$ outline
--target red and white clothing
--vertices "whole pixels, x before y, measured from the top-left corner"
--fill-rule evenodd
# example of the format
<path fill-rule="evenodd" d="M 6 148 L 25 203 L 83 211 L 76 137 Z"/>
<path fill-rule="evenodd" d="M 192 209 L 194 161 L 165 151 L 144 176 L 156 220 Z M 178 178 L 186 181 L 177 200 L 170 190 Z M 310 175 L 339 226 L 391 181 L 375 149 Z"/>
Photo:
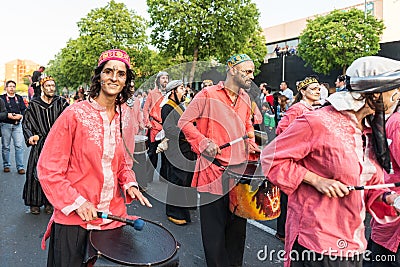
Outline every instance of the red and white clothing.
<path fill-rule="evenodd" d="M 306 112 L 314 110 L 314 108 L 303 100 L 301 100 L 301 101 L 293 105 L 286 111 L 285 116 L 283 116 L 281 120 L 280 120 L 276 129 L 276 134 L 278 135 L 282 133 L 295 119 Z"/>
<path fill-rule="evenodd" d="M 233 102 L 232 101 L 224 88 L 224 83 L 220 82 L 219 84 L 205 88 L 196 95 L 181 117 L 178 123 L 178 127 L 181 128 L 186 138 L 191 145 L 194 152 L 199 154 L 206 149 L 210 140 L 219 146 L 241 137 L 254 130 L 251 120 L 251 102 L 247 93 L 240 89 L 237 100 Z M 197 188 L 198 192 L 208 192 L 214 194 L 223 194 L 221 178 L 222 174 L 221 169 L 203 157 L 199 156 L 197 160 L 194 176 L 192 182 L 192 186 Z M 216 157 L 223 166 L 239 164 L 247 160 L 246 142 L 240 142 L 221 150 L 221 154 Z M 196 127 L 192 124 L 196 121 Z"/>
<path fill-rule="evenodd" d="M 386 124 L 386 132 L 387 138 L 392 140 L 390 147 L 390 154 L 391 158 L 392 166 L 394 173 L 392 174 L 387 174 L 385 171 L 385 183 L 391 183 L 400 182 L 400 130 L 400 112 L 395 112 L 388 120 Z M 372 217 L 371 224 L 371 239 L 376 243 L 395 253 L 396 253 L 399 247 L 400 243 L 400 222 L 398 221 L 391 223 L 381 224 Z M 400 187 L 396 187 L 392 190 L 400 194 Z"/>
<path fill-rule="evenodd" d="M 161 92 L 158 88 L 154 88 L 154 89 L 149 91 L 148 94 L 146 101 L 143 107 L 143 110 L 144 124 L 147 125 L 150 123 L 153 126 L 150 130 L 150 142 L 155 142 L 155 138 L 157 134 L 158 133 L 162 130 L 162 126 L 161 109 L 160 105 L 164 98 L 163 94 Z"/>
<path fill-rule="evenodd" d="M 112 229 L 123 225 L 123 223 L 102 219 L 98 219 L 89 223 L 81 219 L 74 211 L 87 200 L 94 204 L 98 210 L 123 217 L 127 216 L 127 212 L 124 199 L 120 191 L 122 187 L 126 200 L 129 204 L 133 199 L 125 192 L 130 186 L 137 186 L 134 172 L 132 170 L 132 160 L 126 156 L 125 149 L 121 138 L 118 108 L 113 120 L 109 121 L 105 108 L 101 106 L 94 100 L 86 100 L 70 106 L 59 117 L 51 129 L 45 143 L 37 166 L 38 176 L 42 187 L 47 197 L 54 207 L 54 212 L 49 224 L 45 238 L 48 237 L 50 227 L 53 221 L 64 225 L 79 225 L 86 229 Z M 132 126 L 133 121 L 127 115 L 123 120 L 123 130 Z"/>
<path fill-rule="evenodd" d="M 383 170 L 378 164 L 372 151 L 372 145 L 367 135 L 357 128 L 357 120 L 353 112 L 344 110 L 339 112 L 333 105 L 312 112 L 308 112 L 293 121 L 287 129 L 263 149 L 261 156 L 261 161 L 264 173 L 269 179 L 289 196 L 287 218 L 285 252 L 289 253 L 296 239 L 300 245 L 321 254 L 330 255 L 347 256 L 346 252 L 361 253 L 365 252 L 366 246 L 364 219 L 367 210 L 382 223 L 396 220 L 398 216 L 384 216 L 372 207 L 376 204 L 385 205 L 383 202 L 373 203 L 383 192 L 382 190 L 351 191 L 349 195 L 342 198 L 330 198 L 318 192 L 313 186 L 303 183 L 304 176 L 309 171 L 323 177 L 337 180 L 347 185 L 361 185 L 378 184 L 383 182 Z M 286 261 L 284 266 L 289 266 L 290 262 Z M 367 137 L 364 145 L 363 136 Z"/>

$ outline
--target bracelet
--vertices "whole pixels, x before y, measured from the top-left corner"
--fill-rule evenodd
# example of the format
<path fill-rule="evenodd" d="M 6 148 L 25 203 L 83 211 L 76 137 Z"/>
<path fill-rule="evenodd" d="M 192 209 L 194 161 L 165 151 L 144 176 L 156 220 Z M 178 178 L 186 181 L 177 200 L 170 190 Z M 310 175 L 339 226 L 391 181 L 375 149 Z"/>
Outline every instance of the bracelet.
<path fill-rule="evenodd" d="M 390 191 L 386 191 L 388 192 L 384 192 L 382 196 L 382 200 L 385 204 L 390 205 L 387 201 L 387 199 L 386 199 L 388 195 L 391 195 L 395 193 L 396 192 Z"/>

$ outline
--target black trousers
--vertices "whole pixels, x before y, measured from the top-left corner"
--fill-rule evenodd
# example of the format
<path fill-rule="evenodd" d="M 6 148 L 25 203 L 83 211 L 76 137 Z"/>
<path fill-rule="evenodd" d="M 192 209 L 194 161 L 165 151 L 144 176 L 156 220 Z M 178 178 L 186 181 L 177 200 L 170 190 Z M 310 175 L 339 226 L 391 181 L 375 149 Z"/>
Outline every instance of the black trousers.
<path fill-rule="evenodd" d="M 191 188 L 191 183 L 193 176 L 193 172 L 188 172 L 175 167 L 171 164 L 169 164 L 168 179 L 169 182 L 167 192 L 166 215 L 172 217 L 176 219 L 185 220 L 189 223 L 191 221 L 190 214 L 190 207 L 195 207 L 197 204 L 197 193 L 195 188 Z"/>
<path fill-rule="evenodd" d="M 313 252 L 302 246 L 296 241 L 293 246 L 291 253 L 292 257 L 296 257 L 299 255 L 297 259 L 291 260 L 291 267 L 362 267 L 363 256 L 359 254 L 359 257 L 349 258 L 338 258 L 340 257 L 335 258 L 332 256 L 324 255 Z M 294 253 L 295 250 L 298 253 Z"/>
<path fill-rule="evenodd" d="M 63 225 L 55 223 L 52 226 L 50 238 L 48 254 L 47 267 L 83 267 L 87 265 L 83 263 L 85 254 L 88 235 L 89 232 L 85 229 L 79 226 L 73 225 Z"/>
<path fill-rule="evenodd" d="M 371 239 L 369 239 L 368 245 L 368 249 L 372 252 L 371 253 L 364 261 L 364 267 L 399 267 L 400 265 L 400 253 L 399 248 L 398 248 L 396 253 L 395 253 L 376 243 Z"/>
<path fill-rule="evenodd" d="M 281 211 L 280 215 L 277 219 L 277 234 L 281 237 L 285 237 L 285 229 L 287 213 L 288 197 L 286 194 L 281 191 L 280 190 L 281 195 L 280 200 L 280 205 Z"/>
<path fill-rule="evenodd" d="M 200 216 L 202 240 L 207 264 L 208 267 L 217 267 L 242 266 L 246 234 L 246 228 L 247 220 L 232 214 L 229 210 L 229 197 L 227 193 L 223 196 L 219 196 L 207 193 L 200 193 Z"/>
<path fill-rule="evenodd" d="M 157 141 L 153 142 L 149 142 L 148 151 L 149 162 L 152 163 L 147 165 L 147 170 L 146 174 L 147 182 L 149 183 L 153 181 L 154 170 L 157 168 L 158 160 L 158 155 L 156 151 L 158 145 L 162 141 Z M 161 157 L 160 176 L 165 179 L 168 177 L 168 170 L 167 159 L 164 153 L 158 153 L 161 154 Z"/>

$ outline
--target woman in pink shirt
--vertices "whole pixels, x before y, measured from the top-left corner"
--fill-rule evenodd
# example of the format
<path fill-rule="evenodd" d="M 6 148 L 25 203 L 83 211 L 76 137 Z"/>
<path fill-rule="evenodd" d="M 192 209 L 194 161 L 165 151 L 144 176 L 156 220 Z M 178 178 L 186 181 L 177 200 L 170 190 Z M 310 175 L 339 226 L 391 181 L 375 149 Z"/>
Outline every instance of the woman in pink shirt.
<path fill-rule="evenodd" d="M 100 57 L 92 81 L 89 94 L 90 98 L 70 106 L 59 117 L 51 129 L 47 138 L 38 162 L 37 170 L 39 179 L 44 192 L 54 208 L 54 213 L 50 220 L 44 239 L 50 237 L 48 257 L 48 266 L 82 266 L 89 229 L 103 230 L 121 227 L 124 223 L 97 218 L 97 210 L 118 216 L 127 217 L 127 210 L 125 204 L 137 199 L 144 205 L 151 206 L 148 200 L 139 192 L 132 166 L 132 159 L 127 156 L 121 135 L 133 126 L 133 120 L 126 116 L 121 118 L 121 106 L 131 95 L 130 87 L 133 74 L 130 68 L 130 60 L 128 55 L 125 51 L 114 49 L 103 52 Z"/>
<path fill-rule="evenodd" d="M 371 237 L 369 241 L 369 248 L 372 253 L 369 259 L 372 264 L 367 266 L 380 267 L 400 266 L 400 255 L 399 251 L 400 239 L 400 225 L 398 221 L 386 224 L 381 224 L 372 217 L 371 224 Z M 392 164 L 393 173 L 389 174 L 385 172 L 385 183 L 395 183 L 400 182 L 400 109 L 398 106 L 396 110 L 389 118 L 386 125 L 386 130 L 387 138 L 391 140 L 390 149 L 390 156 Z M 390 193 L 400 193 L 400 188 L 396 187 Z"/>
<path fill-rule="evenodd" d="M 388 169 L 387 154 L 384 145 L 386 141 L 383 130 L 385 110 L 388 114 L 397 103 L 400 95 L 398 91 L 400 85 L 398 72 L 393 75 L 393 71 L 400 70 L 400 62 L 380 57 L 365 57 L 355 60 L 348 69 L 347 74 L 351 77 L 350 82 L 351 87 L 348 92 L 335 93 L 328 98 L 331 105 L 305 114 L 294 120 L 290 126 L 262 151 L 261 158 L 264 174 L 276 185 L 289 196 L 286 228 L 285 257 L 285 266 L 362 266 L 363 254 L 366 250 L 364 218 L 367 210 L 380 223 L 395 222 L 398 218 L 396 211 L 391 205 L 400 200 L 400 194 L 387 195 L 382 203 L 382 196 L 386 189 L 350 191 L 348 187 L 380 184 L 384 182 L 382 168 Z M 386 208 L 387 212 L 382 213 L 382 207 Z"/>
<path fill-rule="evenodd" d="M 320 95 L 320 87 L 319 83 L 317 79 L 313 77 L 306 77 L 303 81 L 299 82 L 297 87 L 298 93 L 295 98 L 293 103 L 279 122 L 276 131 L 277 135 L 281 134 L 295 119 L 306 112 L 314 110 L 313 103 L 319 99 Z M 287 203 L 288 199 L 286 194 L 282 192 L 281 195 L 281 213 L 277 220 L 277 230 L 276 237 L 283 242 L 285 241 L 285 227 L 287 211 Z"/>

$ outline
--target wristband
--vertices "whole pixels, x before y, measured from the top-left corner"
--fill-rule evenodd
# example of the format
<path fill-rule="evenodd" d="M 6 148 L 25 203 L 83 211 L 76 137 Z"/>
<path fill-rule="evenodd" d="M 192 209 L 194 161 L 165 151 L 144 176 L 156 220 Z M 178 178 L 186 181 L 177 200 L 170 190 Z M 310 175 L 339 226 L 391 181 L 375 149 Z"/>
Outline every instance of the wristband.
<path fill-rule="evenodd" d="M 382 200 L 385 204 L 390 205 L 387 201 L 387 199 L 386 199 L 388 195 L 391 195 L 395 193 L 396 192 L 390 191 L 386 191 L 388 192 L 384 192 L 382 196 Z"/>

